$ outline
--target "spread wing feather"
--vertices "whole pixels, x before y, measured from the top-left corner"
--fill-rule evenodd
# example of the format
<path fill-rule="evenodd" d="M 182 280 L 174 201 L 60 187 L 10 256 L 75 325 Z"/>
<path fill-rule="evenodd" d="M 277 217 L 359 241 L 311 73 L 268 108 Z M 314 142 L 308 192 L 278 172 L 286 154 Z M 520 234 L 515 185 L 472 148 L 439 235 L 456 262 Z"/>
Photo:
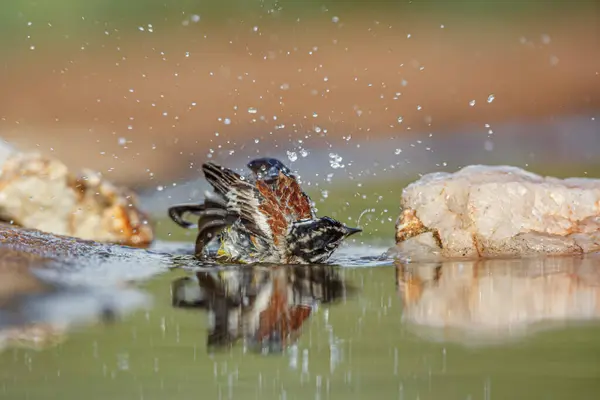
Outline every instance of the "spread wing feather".
<path fill-rule="evenodd" d="M 247 182 L 234 186 L 228 195 L 229 203 L 229 207 L 240 215 L 240 219 L 245 229 L 257 236 L 259 236 L 278 247 L 281 240 L 287 232 L 287 222 L 284 215 L 273 197 L 273 193 L 269 191 L 265 195 L 255 187 Z M 258 182 L 259 187 L 264 183 Z"/>
<path fill-rule="evenodd" d="M 245 181 L 243 177 L 231 170 L 220 166 L 211 162 L 209 162 L 202 165 L 204 174 L 207 180 L 219 195 L 226 197 L 232 186 Z"/>
<path fill-rule="evenodd" d="M 247 230 L 256 235 L 265 239 L 270 239 L 272 232 L 267 218 L 260 210 L 260 204 L 259 195 L 256 190 L 251 184 L 240 183 L 231 187 L 227 197 L 229 201 L 228 205 L 231 211 L 235 212 L 240 216 L 240 220 L 242 224 Z"/>
<path fill-rule="evenodd" d="M 270 183 L 260 179 L 254 182 L 250 182 L 243 177 L 231 170 L 210 162 L 203 165 L 204 174 L 217 193 L 227 198 L 227 210 L 236 213 L 243 228 L 277 247 L 282 243 L 288 232 L 288 227 L 295 221 L 314 218 L 314 214 L 309 198 L 302 190 L 293 176 L 289 176 L 281 172 L 275 181 Z"/>
<path fill-rule="evenodd" d="M 280 171 L 275 188 L 275 196 L 278 200 L 280 206 L 286 214 L 290 216 L 292 221 L 295 222 L 301 220 L 316 218 L 315 217 L 309 198 L 302 190 L 296 179 L 281 172 Z"/>
<path fill-rule="evenodd" d="M 288 227 L 289 223 L 285 209 L 282 208 L 275 193 L 269 188 L 268 184 L 263 181 L 257 181 L 257 191 L 264 200 L 260 206 L 260 210 L 264 215 L 268 216 L 268 221 L 272 231 L 274 243 L 278 245 L 288 233 Z"/>

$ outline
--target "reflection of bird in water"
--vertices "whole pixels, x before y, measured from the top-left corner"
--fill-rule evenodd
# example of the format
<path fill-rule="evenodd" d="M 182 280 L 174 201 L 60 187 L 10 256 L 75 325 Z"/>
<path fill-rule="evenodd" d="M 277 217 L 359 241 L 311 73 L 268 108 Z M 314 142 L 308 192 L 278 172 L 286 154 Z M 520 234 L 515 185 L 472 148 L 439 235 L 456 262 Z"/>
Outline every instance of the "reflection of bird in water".
<path fill-rule="evenodd" d="M 195 255 L 227 262 L 251 263 L 255 262 L 301 264 L 313 264 L 325 262 L 347 237 L 362 230 L 349 227 L 329 217 L 317 217 L 312 207 L 310 198 L 303 192 L 296 178 L 284 164 L 272 157 L 252 160 L 248 165 L 251 172 L 248 176 L 242 176 L 233 171 L 210 162 L 203 164 L 203 172 L 215 191 L 207 193 L 203 204 L 181 204 L 169 208 L 169 215 L 174 222 L 186 228 L 197 226 L 182 219 L 185 213 L 192 213 L 199 217 Z"/>
<path fill-rule="evenodd" d="M 194 277 L 186 277 L 175 280 L 172 285 L 172 304 L 177 307 L 195 307 L 208 309 L 210 322 L 209 326 L 208 345 L 217 347 L 231 345 L 242 338 L 249 347 L 269 352 L 282 350 L 297 340 L 301 333 L 301 328 L 311 315 L 316 304 L 323 303 L 331 303 L 347 294 L 349 289 L 334 266 L 316 266 L 262 267 L 254 266 L 237 269 L 205 272 L 197 272 Z"/>

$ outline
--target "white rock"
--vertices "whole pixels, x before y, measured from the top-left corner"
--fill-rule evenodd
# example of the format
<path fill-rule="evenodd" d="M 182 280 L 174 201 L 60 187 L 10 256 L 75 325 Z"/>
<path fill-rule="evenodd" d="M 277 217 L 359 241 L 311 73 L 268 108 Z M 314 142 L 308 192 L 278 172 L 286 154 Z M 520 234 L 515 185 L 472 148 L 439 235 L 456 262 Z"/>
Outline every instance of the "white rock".
<path fill-rule="evenodd" d="M 0 165 L 1 165 L 12 155 L 17 152 L 15 148 L 6 141 L 4 139 L 0 138 Z"/>
<path fill-rule="evenodd" d="M 127 189 L 116 187 L 96 172 L 85 170 L 77 175 L 73 174 L 61 161 L 34 153 L 16 152 L 8 156 L 0 168 L 0 221 L 9 222 L 19 226 L 56 234 L 104 242 L 112 242 L 135 246 L 145 246 L 151 243 L 154 237 L 153 229 L 146 216 L 139 207 L 136 195 Z"/>
<path fill-rule="evenodd" d="M 543 254 L 573 254 L 600 251 L 600 180 L 579 178 L 561 179 L 540 176 L 515 167 L 499 166 L 469 166 L 455 173 L 431 173 L 404 189 L 401 202 L 403 211 L 396 225 L 396 236 L 397 248 L 403 255 L 413 258 L 434 254 L 444 257 L 482 257 L 508 255 Z"/>

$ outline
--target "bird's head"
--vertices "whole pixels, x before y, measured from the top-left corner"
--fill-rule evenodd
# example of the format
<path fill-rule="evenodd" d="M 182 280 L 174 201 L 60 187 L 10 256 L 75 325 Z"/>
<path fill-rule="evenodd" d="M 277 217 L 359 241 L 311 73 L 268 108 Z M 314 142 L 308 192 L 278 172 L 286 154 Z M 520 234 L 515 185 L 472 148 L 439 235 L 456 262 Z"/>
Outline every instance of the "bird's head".
<path fill-rule="evenodd" d="M 344 239 L 356 233 L 362 232 L 362 229 L 349 227 L 338 221 L 329 217 L 322 217 L 318 219 L 296 223 L 292 228 L 290 235 L 290 250 L 292 254 L 301 258 L 311 263 L 321 263 L 327 260 L 336 249 L 340 246 Z"/>
<path fill-rule="evenodd" d="M 270 180 L 278 178 L 280 172 L 287 176 L 291 176 L 291 170 L 280 161 L 276 159 L 272 158 L 259 158 L 251 161 L 247 164 L 248 168 L 255 174 L 258 179 Z"/>

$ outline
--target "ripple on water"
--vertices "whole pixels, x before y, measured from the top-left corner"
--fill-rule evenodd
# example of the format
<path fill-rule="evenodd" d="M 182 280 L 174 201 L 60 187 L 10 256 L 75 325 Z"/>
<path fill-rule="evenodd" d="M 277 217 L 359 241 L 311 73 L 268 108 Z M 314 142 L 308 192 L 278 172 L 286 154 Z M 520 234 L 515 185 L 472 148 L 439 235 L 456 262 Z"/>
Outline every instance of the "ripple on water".
<path fill-rule="evenodd" d="M 331 265 L 337 265 L 343 267 L 374 267 L 390 265 L 393 263 L 393 259 L 388 253 L 389 247 L 366 245 L 345 245 L 333 254 L 328 263 Z M 193 251 L 192 247 L 189 243 L 171 242 L 158 242 L 152 249 L 164 256 L 171 262 L 173 267 L 190 268 L 213 268 L 225 265 L 205 262 L 197 259 L 193 256 Z"/>

